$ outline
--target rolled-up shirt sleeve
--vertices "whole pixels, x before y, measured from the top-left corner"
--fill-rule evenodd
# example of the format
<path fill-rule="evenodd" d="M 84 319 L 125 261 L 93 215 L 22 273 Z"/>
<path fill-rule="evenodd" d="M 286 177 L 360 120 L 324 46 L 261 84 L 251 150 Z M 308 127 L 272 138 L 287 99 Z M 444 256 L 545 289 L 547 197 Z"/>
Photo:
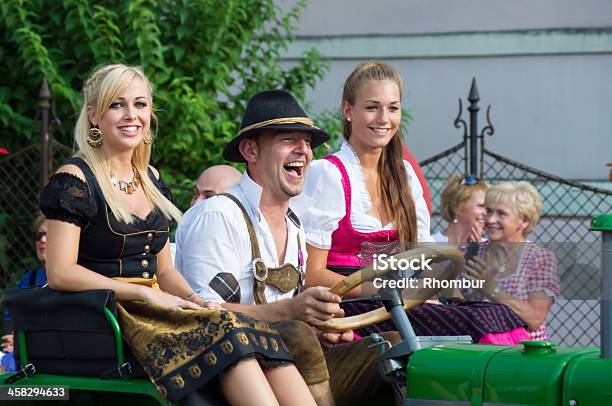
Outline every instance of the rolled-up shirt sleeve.
<path fill-rule="evenodd" d="M 211 210 L 203 210 L 202 204 L 195 206 L 186 213 L 182 222 L 177 229 L 176 236 L 177 249 L 175 262 L 176 268 L 186 279 L 193 290 L 206 300 L 212 300 L 220 302 L 233 301 L 240 301 L 240 295 L 238 282 L 243 271 L 239 264 L 248 262 L 251 255 L 250 245 L 245 245 L 245 240 L 237 237 L 243 233 L 248 233 L 242 217 L 234 218 L 221 211 Z M 233 296 L 232 289 L 238 289 Z M 229 262 L 230 257 L 236 259 Z"/>
<path fill-rule="evenodd" d="M 319 249 L 331 249 L 332 234 L 338 227 L 338 223 L 346 214 L 344 191 L 342 185 L 341 175 L 338 169 L 330 162 L 326 160 L 318 160 L 313 162 L 306 175 L 304 193 L 315 201 L 301 217 L 302 222 L 304 229 L 307 243 Z"/>
<path fill-rule="evenodd" d="M 416 174 L 409 162 L 405 161 L 404 162 L 408 176 L 408 180 L 410 185 L 411 191 L 415 206 L 417 219 L 417 241 L 420 242 L 436 242 L 431 235 L 430 226 L 430 218 L 429 211 L 426 204 L 422 187 Z"/>

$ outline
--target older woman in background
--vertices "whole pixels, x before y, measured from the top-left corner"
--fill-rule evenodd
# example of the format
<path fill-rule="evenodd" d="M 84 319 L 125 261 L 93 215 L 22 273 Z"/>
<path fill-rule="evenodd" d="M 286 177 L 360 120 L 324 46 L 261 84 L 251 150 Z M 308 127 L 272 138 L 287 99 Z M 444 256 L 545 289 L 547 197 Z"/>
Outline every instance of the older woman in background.
<path fill-rule="evenodd" d="M 555 298 L 559 293 L 559 280 L 554 253 L 527 240 L 526 236 L 532 232 L 539 219 L 542 206 L 540 195 L 534 187 L 526 182 L 505 182 L 491 187 L 487 192 L 485 199 L 486 214 L 485 225 L 490 241 L 482 243 L 477 256 L 466 264 L 465 276 L 470 279 L 485 280 L 483 288 L 475 292 L 491 301 L 507 305 L 524 321 L 528 328 L 532 339 L 549 340 L 545 321 Z"/>
<path fill-rule="evenodd" d="M 486 183 L 473 176 L 452 176 L 448 180 L 441 194 L 441 214 L 444 220 L 448 221 L 448 226 L 443 232 L 439 231 L 432 235 L 435 241 L 439 243 L 455 243 L 480 242 L 484 226 L 484 219 L 486 211 L 484 205 L 485 197 L 485 193 L 488 187 Z"/>

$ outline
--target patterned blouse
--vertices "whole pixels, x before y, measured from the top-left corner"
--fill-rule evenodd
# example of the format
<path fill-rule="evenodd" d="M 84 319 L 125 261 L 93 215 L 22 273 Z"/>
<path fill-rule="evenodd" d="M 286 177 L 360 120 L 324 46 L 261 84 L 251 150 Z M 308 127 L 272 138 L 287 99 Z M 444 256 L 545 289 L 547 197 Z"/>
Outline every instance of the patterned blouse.
<path fill-rule="evenodd" d="M 553 299 L 560 294 L 559 277 L 557 270 L 557 263 L 555 255 L 551 250 L 540 247 L 532 242 L 527 242 L 523 248 L 519 259 L 516 271 L 509 275 L 502 278 L 497 278 L 498 285 L 505 291 L 516 298 L 522 300 L 528 300 L 529 293 L 534 292 L 542 292 Z M 547 341 L 550 340 L 547 329 L 546 321 L 536 331 L 530 331 L 531 339 Z M 481 243 L 477 256 L 483 257 L 490 245 L 490 241 Z"/>

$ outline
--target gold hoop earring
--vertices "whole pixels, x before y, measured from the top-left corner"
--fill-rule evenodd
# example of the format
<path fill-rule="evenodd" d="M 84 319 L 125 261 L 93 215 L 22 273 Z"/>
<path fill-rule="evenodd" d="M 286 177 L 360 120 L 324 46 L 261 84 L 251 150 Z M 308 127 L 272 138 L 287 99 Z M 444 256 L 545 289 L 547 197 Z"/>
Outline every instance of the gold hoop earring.
<path fill-rule="evenodd" d="M 150 129 L 147 133 L 143 138 L 143 140 L 144 144 L 148 145 L 152 144 L 153 140 Z"/>
<path fill-rule="evenodd" d="M 97 148 L 101 146 L 103 142 L 102 135 L 101 131 L 96 127 L 93 127 L 88 130 L 88 135 L 86 140 L 89 145 L 94 148 Z"/>

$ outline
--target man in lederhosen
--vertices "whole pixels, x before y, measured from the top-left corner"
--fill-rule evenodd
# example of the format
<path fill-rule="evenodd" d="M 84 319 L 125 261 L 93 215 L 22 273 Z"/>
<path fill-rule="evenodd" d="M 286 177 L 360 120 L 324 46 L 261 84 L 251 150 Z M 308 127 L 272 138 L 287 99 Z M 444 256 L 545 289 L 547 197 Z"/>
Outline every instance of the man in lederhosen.
<path fill-rule="evenodd" d="M 352 342 L 352 332 L 338 333 L 323 333 L 315 328 L 333 317 L 344 315 L 339 305 L 341 298 L 329 292 L 329 288 L 317 287 L 302 289 L 306 259 L 305 236 L 298 218 L 312 201 L 302 193 L 306 170 L 312 159 L 312 150 L 329 139 L 329 135 L 315 126 L 291 94 L 281 90 L 260 92 L 249 101 L 238 135 L 224 148 L 224 156 L 228 161 L 246 163 L 247 168 L 239 184 L 193 208 L 186 212 L 176 234 L 177 246 L 176 268 L 185 276 L 195 292 L 205 299 L 224 302 L 223 307 L 274 323 L 295 360 L 297 366 L 319 404 L 339 404 L 358 403 L 386 387 L 376 370 L 378 352 L 367 348 L 369 339 Z M 395 333 L 388 333 L 387 339 L 397 343 L 399 336 Z"/>

